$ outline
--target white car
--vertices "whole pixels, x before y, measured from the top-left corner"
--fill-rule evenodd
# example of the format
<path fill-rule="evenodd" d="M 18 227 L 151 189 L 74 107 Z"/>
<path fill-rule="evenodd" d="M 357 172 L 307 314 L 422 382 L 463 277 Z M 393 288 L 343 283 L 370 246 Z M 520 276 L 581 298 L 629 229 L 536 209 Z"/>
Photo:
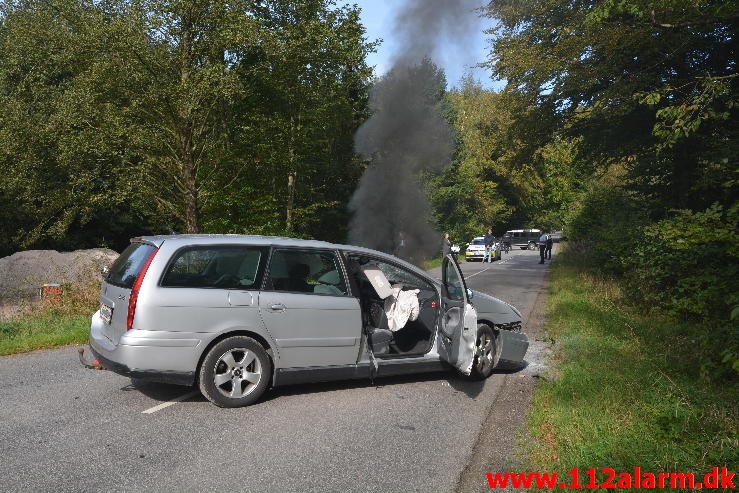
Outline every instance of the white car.
<path fill-rule="evenodd" d="M 465 253 L 465 257 L 466 261 L 478 260 L 483 261 L 485 254 L 485 242 L 483 236 L 479 236 L 474 238 L 467 246 Z M 495 260 L 501 259 L 500 242 L 495 242 L 493 246 L 493 251 L 492 258 Z"/>

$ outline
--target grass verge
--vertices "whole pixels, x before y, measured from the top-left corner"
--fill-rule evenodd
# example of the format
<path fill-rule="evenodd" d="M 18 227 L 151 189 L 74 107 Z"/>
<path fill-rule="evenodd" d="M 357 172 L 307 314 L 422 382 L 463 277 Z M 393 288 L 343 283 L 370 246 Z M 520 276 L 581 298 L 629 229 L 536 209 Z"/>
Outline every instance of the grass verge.
<path fill-rule="evenodd" d="M 0 355 L 16 354 L 33 350 L 87 342 L 89 336 L 90 318 L 97 308 L 99 285 L 92 285 L 82 289 L 68 289 L 58 298 L 52 298 L 39 302 L 25 302 L 16 315 L 4 320 L 0 320 Z"/>
<path fill-rule="evenodd" d="M 83 316 L 79 315 L 73 316 L 64 315 L 60 316 L 52 312 L 45 312 L 23 319 L 6 322 L 0 322 L 0 355 L 5 355 L 31 351 L 39 349 L 86 342 L 89 336 L 90 324 L 90 316 Z"/>
<path fill-rule="evenodd" d="M 551 266 L 551 281 L 546 332 L 555 342 L 551 378 L 541 384 L 535 394 L 529 426 L 534 442 L 529 453 L 532 470 L 553 471 L 569 480 L 568 470 L 579 467 L 582 479 L 587 468 L 610 468 L 628 473 L 637 466 L 651 472 L 695 472 L 697 477 L 717 466 L 736 471 L 739 460 L 739 387 L 735 381 L 715 383 L 701 381 L 696 353 L 695 328 L 686 323 L 644 316 L 625 302 L 626 295 L 615 282 L 594 277 L 576 264 L 565 252 Z M 607 477 L 598 473 L 598 482 L 602 483 Z"/>

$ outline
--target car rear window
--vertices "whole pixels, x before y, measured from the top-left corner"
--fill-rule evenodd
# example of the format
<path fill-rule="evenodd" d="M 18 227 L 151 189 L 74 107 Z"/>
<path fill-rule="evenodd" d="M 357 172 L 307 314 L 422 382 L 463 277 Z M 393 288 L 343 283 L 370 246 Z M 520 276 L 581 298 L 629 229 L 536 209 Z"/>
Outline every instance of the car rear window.
<path fill-rule="evenodd" d="M 106 278 L 106 282 L 113 285 L 124 288 L 131 289 L 135 282 L 137 277 L 150 255 L 157 247 L 144 243 L 136 242 L 130 244 L 121 254 L 113 264 Z"/>

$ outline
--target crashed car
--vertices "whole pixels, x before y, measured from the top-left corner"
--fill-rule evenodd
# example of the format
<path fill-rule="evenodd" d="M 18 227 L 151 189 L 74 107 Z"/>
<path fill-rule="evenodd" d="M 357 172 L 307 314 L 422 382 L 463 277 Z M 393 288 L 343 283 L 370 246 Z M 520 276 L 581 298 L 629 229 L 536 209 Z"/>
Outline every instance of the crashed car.
<path fill-rule="evenodd" d="M 441 280 L 396 257 L 366 248 L 295 239 L 232 235 L 172 235 L 134 238 L 110 269 L 102 284 L 99 310 L 92 316 L 89 345 L 96 366 L 139 379 L 198 386 L 204 397 L 220 407 L 238 407 L 256 402 L 270 386 L 344 379 L 366 379 L 455 368 L 470 379 L 485 379 L 497 367 L 521 365 L 528 346 L 527 337 L 521 332 L 522 316 L 513 306 L 490 296 L 467 289 L 462 275 L 451 254 L 443 260 Z"/>

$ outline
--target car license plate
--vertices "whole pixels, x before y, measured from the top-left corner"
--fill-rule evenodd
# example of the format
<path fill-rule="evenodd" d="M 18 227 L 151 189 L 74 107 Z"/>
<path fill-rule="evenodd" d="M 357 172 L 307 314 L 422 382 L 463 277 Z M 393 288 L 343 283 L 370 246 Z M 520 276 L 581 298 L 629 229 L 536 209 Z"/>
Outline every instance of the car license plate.
<path fill-rule="evenodd" d="M 113 308 L 105 304 L 101 304 L 100 307 L 100 313 L 101 317 L 107 324 L 111 324 Z"/>

